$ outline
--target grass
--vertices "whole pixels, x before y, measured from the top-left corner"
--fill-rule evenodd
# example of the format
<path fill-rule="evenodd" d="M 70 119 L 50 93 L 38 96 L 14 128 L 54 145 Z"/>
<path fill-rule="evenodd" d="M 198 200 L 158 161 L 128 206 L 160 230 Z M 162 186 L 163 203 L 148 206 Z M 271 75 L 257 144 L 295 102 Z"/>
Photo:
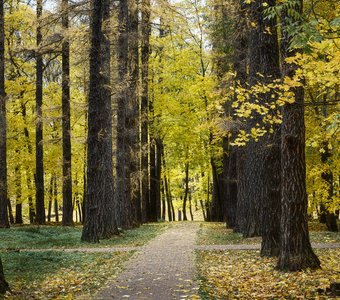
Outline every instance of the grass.
<path fill-rule="evenodd" d="M 260 257 L 259 251 L 197 251 L 196 259 L 197 263 L 200 282 L 200 294 L 202 299 L 212 300 L 215 299 L 330 299 L 332 295 L 326 292 L 332 282 L 340 282 L 340 249 L 324 249 L 315 251 L 322 263 L 322 269 L 314 271 L 308 269 L 301 272 L 297 272 L 285 273 L 275 270 L 276 262 L 276 258 L 268 258 Z"/>
<path fill-rule="evenodd" d="M 166 229 L 170 225 L 166 223 L 154 224 L 145 224 L 138 228 L 124 231 L 120 235 L 107 240 L 103 240 L 96 244 L 91 243 L 81 242 L 81 235 L 82 227 L 80 226 L 73 227 L 51 226 L 24 226 L 12 227 L 9 229 L 0 229 L 0 238 L 1 242 L 0 246 L 0 250 L 29 249 L 66 248 L 114 247 L 129 246 L 139 246 L 143 245 Z"/>
<path fill-rule="evenodd" d="M 12 290 L 12 295 L 8 296 L 7 299 L 72 299 L 73 296 L 91 292 L 96 290 L 106 282 L 111 277 L 118 273 L 121 269 L 124 262 L 131 257 L 133 252 L 95 253 L 82 253 L 78 252 L 70 253 L 52 251 L 48 252 L 26 252 L 20 253 L 12 252 L 2 253 L 1 255 L 5 269 L 6 280 L 9 282 Z"/>
<path fill-rule="evenodd" d="M 120 247 L 133 246 L 141 246 L 165 230 L 171 224 L 163 223 L 151 223 L 132 230 L 127 230 L 109 240 L 103 240 L 97 244 L 80 242 L 82 226 L 71 227 L 53 226 L 14 226 L 9 229 L 0 229 L 0 254 L 4 267 L 6 279 L 9 283 L 13 293 L 5 299 L 70 299 L 78 295 L 90 294 L 95 291 L 121 270 L 123 263 L 133 255 L 134 251 L 106 253 L 71 252 L 53 251 L 53 249 L 70 248 Z M 51 249 L 48 251 L 17 251 L 20 249 Z"/>
<path fill-rule="evenodd" d="M 231 229 L 227 229 L 224 223 L 213 223 L 201 223 L 199 232 L 198 233 L 197 244 L 202 245 L 215 245 L 238 244 L 256 244 L 261 243 L 261 237 L 247 238 L 243 238 L 242 234 L 234 233 Z M 314 221 L 310 225 L 310 236 L 311 242 L 318 243 L 340 243 L 340 232 L 331 232 L 325 231 L 325 227 L 321 225 L 317 225 Z"/>

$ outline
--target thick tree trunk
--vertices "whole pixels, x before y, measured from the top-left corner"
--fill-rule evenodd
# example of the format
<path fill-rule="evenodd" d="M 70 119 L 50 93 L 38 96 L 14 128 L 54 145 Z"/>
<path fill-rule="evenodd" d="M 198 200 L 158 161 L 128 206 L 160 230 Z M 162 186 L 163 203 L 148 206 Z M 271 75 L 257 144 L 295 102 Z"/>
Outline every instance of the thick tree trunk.
<path fill-rule="evenodd" d="M 112 152 L 112 114 L 111 101 L 110 78 L 110 45 L 108 37 L 108 32 L 102 32 L 108 30 L 109 10 L 109 0 L 100 0 L 92 2 L 91 27 L 90 73 L 89 103 L 88 116 L 88 151 L 87 174 L 87 191 L 86 214 L 82 235 L 82 241 L 97 242 L 101 239 L 110 238 L 113 234 L 118 234 L 118 230 L 114 214 L 114 205 L 113 198 L 114 194 Z M 104 24 L 105 28 L 101 28 Z"/>
<path fill-rule="evenodd" d="M 43 5 L 42 0 L 37 0 L 36 6 L 37 20 L 38 24 L 37 26 L 36 41 L 37 45 L 36 56 L 36 171 L 35 175 L 36 195 L 36 224 L 45 224 L 45 216 L 44 193 L 44 175 L 43 152 L 43 124 L 42 111 L 43 89 L 43 59 L 41 51 L 42 34 L 41 30 L 42 6 Z"/>
<path fill-rule="evenodd" d="M 148 99 L 149 95 L 148 86 L 149 69 L 150 39 L 151 26 L 150 25 L 150 0 L 142 0 L 142 5 L 141 9 L 142 13 L 141 34 L 142 34 L 141 57 L 142 68 L 141 73 L 142 86 L 141 105 L 141 170 L 142 176 L 141 185 L 142 183 L 141 192 L 142 220 L 144 224 L 147 220 L 147 213 L 149 209 L 149 187 L 148 144 Z"/>
<path fill-rule="evenodd" d="M 283 270 L 295 271 L 308 268 L 315 269 L 320 267 L 320 261 L 314 253 L 309 240 L 308 225 L 306 183 L 305 140 L 304 107 L 304 92 L 302 87 L 298 87 L 293 90 L 295 94 L 295 103 L 285 105 L 282 112 L 282 130 L 281 153 L 282 181 L 282 194 L 281 234 L 280 253 L 278 263 L 278 269 Z M 296 69 L 296 65 L 289 65 L 284 62 L 286 58 L 295 55 L 295 51 L 289 51 L 290 37 L 287 31 L 282 29 L 282 39 L 281 43 L 283 70 L 284 76 L 290 76 L 294 75 Z M 283 11 L 281 17 L 283 29 L 290 21 L 287 11 Z M 302 0 L 301 0 L 297 9 L 302 13 Z"/>
<path fill-rule="evenodd" d="M 127 177 L 130 182 L 131 212 L 129 218 L 130 220 L 126 227 L 130 227 L 141 223 L 141 204 L 140 185 L 139 162 L 140 157 L 139 138 L 139 100 L 138 93 L 139 67 L 139 53 L 138 46 L 139 48 L 138 29 L 138 0 L 128 0 L 129 11 L 128 34 L 129 35 L 128 46 L 129 50 L 128 73 L 129 82 L 128 91 L 128 106 L 126 118 L 126 127 L 128 148 L 127 151 L 130 151 L 130 161 L 126 161 L 126 163 L 129 167 Z"/>
<path fill-rule="evenodd" d="M 7 146 L 6 139 L 6 129 L 7 125 L 6 120 L 6 104 L 5 83 L 4 70 L 5 66 L 4 55 L 4 38 L 4 12 L 3 1 L 1 1 L 0 8 L 0 227 L 9 227 L 9 223 L 7 211 L 7 163 L 6 150 Z"/>
<path fill-rule="evenodd" d="M 62 222 L 63 226 L 68 226 L 73 225 L 73 216 L 72 193 L 72 182 L 71 159 L 71 137 L 70 114 L 70 46 L 68 36 L 69 20 L 69 16 L 68 12 L 69 8 L 68 0 L 62 0 L 62 24 L 64 35 L 64 39 L 62 45 L 62 133 L 63 155 L 63 213 Z"/>
<path fill-rule="evenodd" d="M 130 149 L 127 149 L 126 132 L 125 126 L 126 122 L 127 89 L 128 73 L 128 4 L 127 0 L 121 0 L 119 3 L 119 10 L 118 17 L 119 27 L 117 48 L 118 72 L 117 81 L 119 85 L 119 91 L 117 94 L 117 127 L 116 156 L 116 174 L 115 197 L 115 207 L 118 227 L 124 227 L 131 224 L 126 223 L 129 219 L 129 214 L 131 210 L 130 203 L 130 184 L 127 180 L 127 170 L 129 166 L 126 165 L 126 161 L 130 161 Z"/>
<path fill-rule="evenodd" d="M 3 268 L 2 261 L 0 257 L 0 295 L 5 293 L 10 290 L 9 286 L 5 279 Z M 0 9 L 0 16 L 1 14 L 1 7 Z M 1 15 L 0 17 L 1 19 Z"/>

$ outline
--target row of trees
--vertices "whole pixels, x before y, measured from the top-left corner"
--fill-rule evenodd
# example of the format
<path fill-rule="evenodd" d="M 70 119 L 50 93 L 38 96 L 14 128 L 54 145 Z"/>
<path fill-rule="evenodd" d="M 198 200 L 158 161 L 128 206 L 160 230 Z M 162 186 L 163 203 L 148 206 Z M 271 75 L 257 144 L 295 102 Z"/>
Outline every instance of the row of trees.
<path fill-rule="evenodd" d="M 304 56 L 303 51 L 309 50 L 328 39 L 338 39 L 336 32 L 337 26 L 329 26 L 327 34 L 316 41 L 315 33 L 307 32 L 314 26 L 303 17 L 303 1 L 285 1 L 278 3 L 274 1 L 242 1 L 234 3 L 237 12 L 233 15 L 222 6 L 216 8 L 220 24 L 224 24 L 234 17 L 234 26 L 242 26 L 243 32 L 238 31 L 231 50 L 218 40 L 214 43 L 217 51 L 229 57 L 219 71 L 223 74 L 227 71 L 235 72 L 230 100 L 226 105 L 226 114 L 230 119 L 228 127 L 233 135 L 225 136 L 223 164 L 223 172 L 217 173 L 214 188 L 211 216 L 213 220 L 226 221 L 228 226 L 248 237 L 262 235 L 262 255 L 279 256 L 278 265 L 279 269 L 299 270 L 307 267 L 317 268 L 321 265 L 311 248 L 308 235 L 308 229 L 305 145 L 305 90 L 310 93 L 306 96 L 315 111 L 321 109 L 328 112 L 334 112 L 332 122 L 336 128 L 338 112 L 332 106 L 338 104 L 333 95 L 338 93 L 338 85 L 331 83 L 335 74 L 330 71 L 326 81 L 333 90 L 331 94 L 319 85 L 313 86 L 314 82 L 306 82 L 305 65 L 300 69 L 296 59 Z M 320 209 L 329 229 L 337 231 L 335 211 L 339 208 L 333 190 L 339 184 L 333 177 L 333 172 L 337 173 L 337 167 L 331 165 L 336 158 L 336 152 L 329 153 L 332 144 L 326 132 L 330 132 L 330 128 L 325 128 L 325 137 L 318 136 L 325 141 L 319 149 L 320 153 L 319 160 L 324 164 L 319 178 L 324 180 L 323 190 L 327 195 L 327 200 L 322 202 Z M 315 3 L 306 1 L 307 12 L 311 9 L 321 21 L 336 24 L 337 14 L 324 15 Z M 218 37 L 231 33 L 224 29 L 231 27 L 222 26 L 214 29 Z M 331 2 L 328 9 L 339 10 L 338 4 Z M 320 53 L 314 54 L 318 61 L 322 60 Z M 333 138 L 338 134 L 338 129 L 333 128 Z M 323 101 L 315 100 L 322 95 Z M 315 190 L 311 193 L 315 198 Z M 219 214 L 220 210 L 226 213 Z"/>
<path fill-rule="evenodd" d="M 200 206 L 206 220 L 226 221 L 228 225 L 246 236 L 263 235 L 262 255 L 280 255 L 279 266 L 283 269 L 295 269 L 320 266 L 308 240 L 304 134 L 304 115 L 307 119 L 307 177 L 310 212 L 321 210 L 329 228 L 336 227 L 334 211 L 338 208 L 337 191 L 339 172 L 335 140 L 338 133 L 336 103 L 338 92 L 337 69 L 337 35 L 339 6 L 336 1 L 328 1 L 326 11 L 312 1 L 305 1 L 306 9 L 302 13 L 302 1 L 213 1 L 209 4 L 199 1 L 158 2 L 123 0 L 116 4 L 109 1 L 59 1 L 54 11 L 44 10 L 41 2 L 10 0 L 5 3 L 5 15 L 1 19 L 4 36 L 2 50 L 7 97 L 3 89 L 1 101 L 1 173 L 0 222 L 2 227 L 8 227 L 10 222 L 23 223 L 27 209 L 30 222 L 41 224 L 51 220 L 53 205 L 55 221 L 59 221 L 59 205 L 63 209 L 62 225 L 72 225 L 75 217 L 84 224 L 82 240 L 95 242 L 118 233 L 118 228 L 129 228 L 145 222 L 161 219 L 175 220 L 175 209 L 181 209 L 184 221 Z M 304 113 L 304 96 L 310 105 Z M 15 218 L 12 212 L 12 203 L 15 207 Z"/>

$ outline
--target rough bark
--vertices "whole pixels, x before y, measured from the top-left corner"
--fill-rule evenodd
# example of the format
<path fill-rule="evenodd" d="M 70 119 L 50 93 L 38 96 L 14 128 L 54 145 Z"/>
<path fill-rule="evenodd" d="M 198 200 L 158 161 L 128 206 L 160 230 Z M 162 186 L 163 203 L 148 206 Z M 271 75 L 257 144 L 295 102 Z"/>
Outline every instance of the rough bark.
<path fill-rule="evenodd" d="M 72 191 L 71 148 L 71 137 L 70 114 L 70 46 L 68 37 L 69 19 L 69 12 L 68 14 L 69 7 L 68 0 L 62 0 L 62 24 L 64 35 L 64 39 L 62 45 L 62 131 L 63 165 L 63 211 L 62 224 L 65 226 L 73 225 L 73 214 Z"/>
<path fill-rule="evenodd" d="M 101 239 L 109 238 L 115 234 L 119 234 L 114 214 L 114 205 L 113 198 L 114 194 L 113 177 L 112 150 L 112 116 L 109 68 L 110 64 L 109 56 L 110 50 L 110 45 L 107 32 L 105 32 L 109 17 L 109 0 L 97 0 L 92 2 L 91 22 L 90 74 L 89 98 L 88 119 L 88 144 L 87 167 L 87 190 L 86 215 L 82 235 L 82 241 L 97 242 Z"/>
<path fill-rule="evenodd" d="M 118 71 L 117 81 L 119 85 L 117 96 L 117 124 L 116 131 L 117 129 L 116 144 L 116 174 L 115 197 L 115 207 L 118 227 L 121 227 L 125 225 L 126 220 L 128 220 L 130 208 L 130 189 L 129 182 L 126 181 L 127 166 L 125 161 L 129 161 L 129 153 L 126 148 L 126 132 L 125 128 L 126 118 L 127 87 L 128 65 L 128 30 L 127 26 L 128 18 L 128 4 L 127 0 L 120 0 L 119 5 L 118 19 L 119 25 L 117 49 Z"/>
<path fill-rule="evenodd" d="M 267 132 L 266 136 L 258 141 L 250 140 L 245 150 L 245 183 L 246 181 L 245 201 L 247 209 L 244 222 L 243 235 L 247 237 L 262 235 L 264 240 L 262 244 L 262 255 L 273 255 L 278 253 L 279 233 L 279 215 L 278 215 L 280 204 L 280 179 L 274 176 L 280 167 L 280 130 L 279 126 L 273 126 L 274 134 L 269 134 L 269 126 L 267 126 Z M 267 1 L 258 0 L 251 3 L 249 13 L 251 21 L 256 25 L 250 28 L 249 43 L 249 83 L 251 87 L 257 84 L 267 84 L 280 77 L 279 52 L 275 19 L 270 20 L 266 19 L 263 11 L 265 2 L 271 6 L 275 5 L 275 0 Z M 271 96 L 271 91 L 263 94 L 251 97 L 250 101 L 254 103 L 269 104 L 275 100 Z M 261 121 L 262 117 L 256 112 L 252 112 L 252 118 L 247 121 L 247 131 L 254 127 Z"/>
<path fill-rule="evenodd" d="M 0 295 L 3 294 L 4 294 L 8 291 L 10 291 L 9 285 L 8 284 L 5 279 L 3 268 L 2 261 L 0 257 Z M 0 16 L 1 14 L 1 7 L 0 9 Z M 0 17 L 1 19 L 1 15 Z"/>
<path fill-rule="evenodd" d="M 150 42 L 150 34 L 151 30 L 150 21 L 150 0 L 142 0 L 142 15 L 141 32 L 142 36 L 141 53 L 141 61 L 142 65 L 141 76 L 142 85 L 141 106 L 141 170 L 142 176 L 141 185 L 142 183 L 141 192 L 142 220 L 144 224 L 147 220 L 147 212 L 149 209 L 149 187 L 148 144 L 148 102 L 149 92 L 148 88 L 149 66 Z"/>
<path fill-rule="evenodd" d="M 4 70 L 5 66 L 4 55 L 4 17 L 4 13 L 3 0 L 0 5 L 0 227 L 9 227 L 9 223 L 7 209 L 7 163 L 6 150 L 7 146 L 6 139 L 6 129 L 7 125 L 6 120 L 6 106 L 5 83 Z"/>
<path fill-rule="evenodd" d="M 280 252 L 278 262 L 278 269 L 292 271 L 300 270 L 308 268 L 315 269 L 320 267 L 320 261 L 314 253 L 309 240 L 308 225 L 306 183 L 305 140 L 304 107 L 304 92 L 302 87 L 294 88 L 295 98 L 295 103 L 285 105 L 282 112 L 281 166 L 282 170 L 282 176 L 281 205 L 282 209 L 281 218 L 281 235 Z M 287 57 L 295 55 L 295 51 L 290 51 L 289 46 L 291 38 L 285 29 L 290 20 L 287 11 L 283 11 L 281 17 L 282 27 L 281 56 L 283 75 L 288 76 L 292 76 L 296 69 L 296 65 L 289 65 L 284 62 Z M 302 1 L 300 1 L 299 6 L 295 8 L 302 13 Z"/>
<path fill-rule="evenodd" d="M 44 193 L 44 175 L 43 152 L 43 125 L 42 112 L 43 90 L 43 60 L 42 53 L 40 48 L 42 42 L 41 21 L 43 5 L 42 0 L 37 0 L 36 6 L 37 22 L 36 45 L 37 43 L 36 58 L 36 172 L 35 176 L 36 194 L 36 224 L 45 224 L 45 216 Z"/>
<path fill-rule="evenodd" d="M 130 161 L 126 161 L 126 163 L 129 167 L 127 176 L 127 180 L 130 181 L 130 188 L 131 210 L 129 214 L 129 224 L 126 224 L 127 228 L 141 223 L 141 209 L 140 200 L 141 202 L 140 187 L 139 160 L 140 160 L 139 137 L 139 102 L 138 91 L 139 69 L 139 61 L 138 16 L 138 0 L 128 0 L 129 11 L 128 34 L 129 35 L 128 46 L 129 51 L 128 72 L 128 106 L 126 118 L 126 123 L 127 141 L 128 147 L 127 151 L 130 151 Z"/>

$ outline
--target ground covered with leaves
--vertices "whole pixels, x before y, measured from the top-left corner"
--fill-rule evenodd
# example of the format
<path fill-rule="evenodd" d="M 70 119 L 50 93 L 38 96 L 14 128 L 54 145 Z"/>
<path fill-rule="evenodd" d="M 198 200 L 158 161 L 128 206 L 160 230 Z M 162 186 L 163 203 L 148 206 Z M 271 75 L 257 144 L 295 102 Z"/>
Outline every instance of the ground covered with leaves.
<path fill-rule="evenodd" d="M 322 263 L 322 269 L 314 271 L 308 270 L 301 272 L 296 272 L 286 273 L 275 270 L 276 262 L 276 258 L 268 258 L 260 257 L 259 251 L 197 251 L 197 258 L 198 272 L 200 275 L 200 287 L 202 299 L 312 299 L 331 299 L 332 295 L 326 292 L 332 282 L 340 282 L 340 249 L 324 249 L 316 251 Z"/>
<path fill-rule="evenodd" d="M 73 299 L 74 296 L 95 291 L 108 280 L 120 272 L 124 262 L 131 258 L 132 252 L 98 253 L 82 253 L 78 252 L 68 253 L 62 252 L 50 251 L 44 252 L 3 253 L 1 254 L 5 268 L 6 279 L 10 284 L 12 290 L 11 294 L 6 296 L 6 299 Z"/>
<path fill-rule="evenodd" d="M 197 244 L 200 245 L 217 245 L 240 244 L 261 244 L 261 237 L 243 238 L 242 234 L 233 232 L 233 229 L 227 229 L 224 223 L 213 222 L 207 223 L 202 222 L 198 233 Z M 336 232 L 332 232 L 326 231 L 325 225 L 318 222 L 310 222 L 309 225 L 311 242 L 316 243 L 340 243 L 340 233 Z"/>
<path fill-rule="evenodd" d="M 286 273 L 275 270 L 277 259 L 261 257 L 258 250 L 201 251 L 196 251 L 198 274 L 202 299 L 325 299 L 338 298 L 329 291 L 331 283 L 340 282 L 340 249 L 324 249 L 315 251 L 322 263 L 322 269 L 314 271 L 310 270 L 299 272 Z M 242 235 L 226 228 L 224 223 L 202 223 L 198 234 L 197 243 L 201 245 L 253 244 L 261 244 L 261 237 L 243 238 Z M 340 233 L 328 232 L 323 224 L 316 222 L 309 222 L 310 238 L 313 243 L 322 243 L 327 244 L 340 243 Z"/>
<path fill-rule="evenodd" d="M 4 267 L 5 276 L 11 287 L 12 295 L 6 295 L 6 299 L 72 299 L 74 295 L 89 294 L 105 284 L 113 276 L 120 272 L 124 263 L 133 255 L 134 251 L 96 253 L 92 252 L 82 252 L 82 248 L 113 247 L 131 247 L 142 246 L 172 225 L 164 223 L 144 225 L 135 229 L 123 231 L 120 235 L 107 240 L 103 240 L 97 244 L 81 242 L 81 226 L 70 227 L 54 226 L 14 226 L 9 229 L 0 229 L 0 254 Z M 56 250 L 73 248 L 74 252 L 55 251 Z M 32 249 L 32 251 L 20 251 L 23 249 Z M 42 251 L 35 251 L 35 249 L 46 249 Z"/>

